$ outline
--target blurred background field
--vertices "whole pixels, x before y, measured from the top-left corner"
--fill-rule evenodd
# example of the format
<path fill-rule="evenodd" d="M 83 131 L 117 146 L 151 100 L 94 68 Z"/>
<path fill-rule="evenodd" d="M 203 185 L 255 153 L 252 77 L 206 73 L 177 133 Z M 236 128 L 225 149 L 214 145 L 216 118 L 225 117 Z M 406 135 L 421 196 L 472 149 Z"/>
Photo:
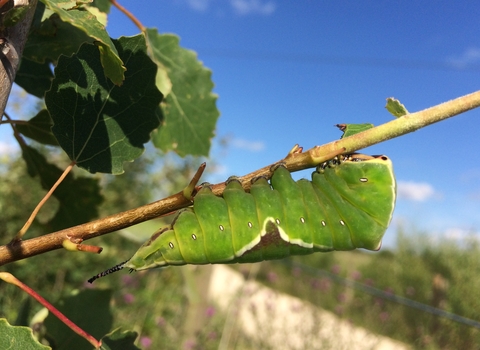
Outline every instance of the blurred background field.
<path fill-rule="evenodd" d="M 314 307 L 331 312 L 347 323 L 420 349 L 474 349 L 480 344 L 480 302 L 477 293 L 480 288 L 480 249 L 478 242 L 474 237 L 463 242 L 433 240 L 427 233 L 405 228 L 397 231 L 396 248 L 370 252 L 360 251 L 324 253 L 256 264 L 228 265 L 250 280 L 255 280 L 276 291 L 296 297 Z M 231 349 L 272 348 L 271 344 L 262 340 L 262 334 L 268 335 L 268 325 L 259 324 L 257 338 L 246 336 L 240 326 L 231 327 L 231 317 L 208 296 L 212 266 L 169 268 L 129 274 L 124 270 L 99 280 L 92 286 L 85 281 L 93 275 L 128 258 L 138 247 L 139 242 L 149 236 L 162 223 L 150 222 L 119 234 L 112 234 L 90 241 L 105 247 L 104 252 L 97 256 L 60 250 L 7 265 L 6 269 L 51 301 L 56 302 L 76 292 L 93 288 L 113 290 L 110 306 L 115 312 L 113 328 L 133 329 L 139 333 L 139 344 L 141 348 L 177 349 L 181 346 L 203 349 L 217 349 L 225 332 L 229 328 L 227 348 Z M 151 193 L 134 187 L 139 183 L 154 187 L 157 176 L 161 176 L 163 190 L 172 192 L 179 187 L 195 167 L 195 161 L 177 169 L 174 161 L 169 161 L 145 181 L 119 177 L 103 184 L 105 197 L 103 209 L 107 212 L 129 208 L 150 199 Z M 37 195 L 38 184 L 25 177 L 13 162 L 2 170 L 0 206 L 3 210 L 0 232 L 9 232 L 8 225 L 20 224 L 24 216 L 28 202 Z M 0 317 L 28 323 L 40 307 L 13 286 L 2 283 L 0 287 Z M 138 177 L 155 164 L 147 159 L 143 162 L 133 163 Z M 98 305 L 92 300 L 84 305 L 85 313 L 95 315 Z M 332 334 L 332 343 L 326 342 L 319 348 L 334 349 L 336 334 Z M 432 308 L 448 311 L 447 316 L 432 314 Z M 17 182 L 29 187 L 30 191 L 22 191 L 16 187 Z M 10 202 L 12 193 L 18 193 L 15 205 Z M 270 310 L 275 314 L 276 304 L 268 301 Z M 302 330 L 284 329 L 293 334 Z M 138 196 L 132 197 L 129 191 L 137 191 Z M 38 223 L 37 231 L 45 229 Z M 4 243 L 10 237 L 0 237 Z M 320 322 L 316 332 L 322 332 Z M 282 313 L 283 318 L 291 317 Z"/>

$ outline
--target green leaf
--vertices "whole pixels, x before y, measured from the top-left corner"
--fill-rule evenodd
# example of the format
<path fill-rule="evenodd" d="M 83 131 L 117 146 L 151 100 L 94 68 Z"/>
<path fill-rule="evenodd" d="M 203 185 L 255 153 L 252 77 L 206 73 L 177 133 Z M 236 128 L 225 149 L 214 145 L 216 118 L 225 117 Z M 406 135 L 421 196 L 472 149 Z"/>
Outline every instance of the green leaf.
<path fill-rule="evenodd" d="M 409 113 L 408 111 L 402 103 L 398 100 L 394 98 L 387 98 L 387 103 L 385 107 L 393 116 L 397 117 L 397 118 L 405 115 Z"/>
<path fill-rule="evenodd" d="M 162 96 L 155 84 L 156 66 L 146 54 L 146 46 L 143 34 L 132 37 L 123 37 L 114 43 L 127 68 L 124 84 L 120 87 L 113 84 L 106 78 L 100 62 L 100 55 L 95 45 L 83 44 L 78 53 L 70 57 L 61 57 L 55 71 L 55 78 L 52 83 L 51 90 L 46 93 L 45 102 L 54 123 L 52 130 L 62 148 L 77 165 L 93 173 L 100 172 L 118 174 L 123 173 L 123 162 L 132 161 L 144 152 L 144 143 L 148 142 L 151 132 L 158 127 L 162 118 L 159 106 Z"/>
<path fill-rule="evenodd" d="M 208 156 L 215 127 L 219 114 L 216 104 L 217 96 L 211 92 L 214 86 L 211 77 L 211 71 L 204 67 L 202 63 L 198 60 L 195 52 L 179 47 L 179 37 L 169 34 L 160 35 L 156 29 L 147 29 L 147 35 L 148 45 L 153 54 L 154 61 L 159 63 L 161 68 L 166 70 L 171 81 L 172 87 L 162 106 L 163 113 L 165 120 L 161 128 L 154 134 L 153 139 L 155 146 L 165 151 L 173 150 L 183 157 L 188 154 Z"/>
<path fill-rule="evenodd" d="M 54 304 L 64 315 L 85 331 L 94 337 L 98 340 L 110 330 L 113 322 L 113 317 L 109 308 L 112 290 L 83 290 L 61 300 Z M 55 342 L 55 350 L 92 350 L 92 345 L 83 338 L 76 334 L 56 317 L 50 313 L 44 323 L 47 329 L 47 333 Z"/>
<path fill-rule="evenodd" d="M 24 89 L 29 93 L 39 98 L 43 98 L 46 91 L 50 88 L 51 82 L 53 78 L 53 74 L 50 67 L 50 63 L 46 62 L 44 63 L 40 63 L 24 58 L 22 58 L 20 67 L 16 75 L 15 79 L 15 83 Z"/>
<path fill-rule="evenodd" d="M 104 13 L 109 13 L 111 5 L 111 4 L 110 0 L 93 0 L 93 1 L 90 5 L 90 7 L 94 7 L 98 8 L 98 10 Z"/>
<path fill-rule="evenodd" d="M 61 55 L 70 56 L 77 51 L 80 46 L 85 42 L 89 42 L 93 43 L 93 38 L 89 37 L 85 32 L 68 23 L 64 22 L 50 10 L 45 8 L 45 4 L 38 2 L 33 21 L 27 41 L 23 53 L 22 60 L 26 58 L 41 64 L 52 62 L 56 63 Z"/>
<path fill-rule="evenodd" d="M 341 139 L 364 131 L 374 127 L 374 125 L 369 123 L 365 123 L 363 124 L 339 124 L 335 125 L 337 127 L 342 131 L 345 133 L 341 136 Z"/>
<path fill-rule="evenodd" d="M 86 178 L 79 177 L 75 179 L 72 174 L 68 174 L 64 180 L 52 194 L 60 203 L 58 211 L 47 225 L 49 229 L 54 231 L 84 223 L 98 217 L 98 208 L 103 200 L 98 183 L 98 179 Z M 44 157 L 39 152 L 32 148 L 27 146 L 22 146 L 22 155 L 27 164 L 27 169 L 30 176 L 34 177 L 38 175 L 42 186 L 45 190 L 49 190 L 58 179 L 63 172 L 62 170 L 53 165 L 48 163 Z"/>
<path fill-rule="evenodd" d="M 38 350 L 43 350 L 50 349 L 52 348 L 43 345 L 38 342 L 34 337 L 31 328 L 22 326 L 11 326 L 6 319 L 2 318 L 0 320 L 0 349 L 7 349 Z"/>
<path fill-rule="evenodd" d="M 121 59 L 118 54 L 117 50 L 109 36 L 104 25 L 98 21 L 93 14 L 83 7 L 72 1 L 69 3 L 62 0 L 43 0 L 46 6 L 64 22 L 68 23 L 86 33 L 101 49 L 101 61 L 105 70 L 105 74 L 117 85 L 121 85 L 124 79 L 125 68 Z"/>
<path fill-rule="evenodd" d="M 137 350 L 139 349 L 134 343 L 138 335 L 136 332 L 130 331 L 121 331 L 120 329 L 116 329 L 102 338 L 102 345 L 101 349 L 110 350 L 122 349 L 123 350 Z"/>
<path fill-rule="evenodd" d="M 27 124 L 16 124 L 16 129 L 25 136 L 43 144 L 58 145 L 57 141 L 51 130 L 53 123 L 47 110 L 43 109 L 34 117 L 27 122 Z"/>

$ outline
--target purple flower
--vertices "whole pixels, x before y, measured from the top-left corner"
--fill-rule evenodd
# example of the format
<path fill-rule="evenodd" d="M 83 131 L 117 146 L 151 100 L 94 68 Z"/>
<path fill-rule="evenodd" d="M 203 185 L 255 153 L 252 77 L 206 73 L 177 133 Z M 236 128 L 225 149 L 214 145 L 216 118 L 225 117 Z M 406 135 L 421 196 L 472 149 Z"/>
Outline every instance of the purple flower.
<path fill-rule="evenodd" d="M 162 327 L 165 326 L 166 322 L 164 318 L 160 316 L 155 319 L 157 320 L 155 320 L 158 327 Z"/>
<path fill-rule="evenodd" d="M 385 294 L 386 293 L 390 295 L 392 295 L 394 292 L 393 288 L 389 287 L 388 286 L 385 290 Z"/>
<path fill-rule="evenodd" d="M 292 275 L 295 277 L 299 277 L 301 275 L 302 271 L 300 268 L 296 267 L 292 269 Z"/>
<path fill-rule="evenodd" d="M 140 345 L 144 348 L 149 348 L 151 346 L 152 342 L 151 338 L 144 336 L 146 337 L 141 337 L 139 343 L 140 341 Z"/>
<path fill-rule="evenodd" d="M 122 278 L 122 282 L 124 286 L 129 287 L 137 287 L 138 285 L 138 280 L 132 276 L 130 275 L 123 275 Z"/>
<path fill-rule="evenodd" d="M 339 274 L 341 270 L 341 267 L 339 265 L 336 265 L 332 266 L 332 272 L 335 274 Z"/>
<path fill-rule="evenodd" d="M 267 277 L 269 281 L 269 282 L 274 283 L 278 280 L 278 277 L 276 273 L 274 272 L 269 272 L 267 276 Z"/>
<path fill-rule="evenodd" d="M 191 340 L 187 340 L 184 344 L 184 349 L 193 349 L 196 345 L 195 341 Z"/>
<path fill-rule="evenodd" d="M 135 297 L 134 295 L 130 293 L 127 293 L 123 295 L 124 302 L 127 304 L 130 304 L 134 302 L 135 301 Z"/>
<path fill-rule="evenodd" d="M 328 292 L 331 286 L 331 282 L 330 279 L 326 278 L 322 278 L 321 280 L 315 279 L 311 280 L 311 287 L 314 289 L 318 289 L 322 291 L 323 292 Z"/>
<path fill-rule="evenodd" d="M 364 283 L 369 286 L 373 286 L 374 285 L 374 281 L 370 278 L 366 278 L 368 279 L 365 279 Z"/>
<path fill-rule="evenodd" d="M 322 278 L 320 286 L 320 289 L 324 292 L 326 292 L 330 290 L 332 283 L 330 279 L 326 278 Z"/>
<path fill-rule="evenodd" d="M 212 317 L 215 313 L 216 311 L 214 307 L 212 306 L 208 306 L 205 312 L 205 313 L 207 317 Z"/>
<path fill-rule="evenodd" d="M 386 322 L 389 318 L 389 314 L 386 312 L 381 312 L 379 316 L 379 317 L 381 321 L 382 322 Z"/>
<path fill-rule="evenodd" d="M 343 307 L 344 306 L 337 305 L 335 308 L 335 313 L 339 315 L 342 315 L 344 310 Z"/>
<path fill-rule="evenodd" d="M 359 280 L 361 277 L 361 272 L 357 271 L 353 271 L 351 275 L 351 278 L 354 280 Z"/>

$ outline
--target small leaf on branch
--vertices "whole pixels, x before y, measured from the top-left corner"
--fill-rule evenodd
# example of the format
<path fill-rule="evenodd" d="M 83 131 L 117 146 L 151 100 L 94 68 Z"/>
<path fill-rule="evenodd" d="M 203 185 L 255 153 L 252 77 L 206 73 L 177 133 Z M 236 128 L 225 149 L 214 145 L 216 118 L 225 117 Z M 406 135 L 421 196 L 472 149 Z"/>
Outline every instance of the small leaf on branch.
<path fill-rule="evenodd" d="M 342 131 L 345 133 L 341 136 L 341 139 L 350 136 L 364 131 L 374 127 L 374 125 L 369 123 L 366 123 L 362 124 L 339 124 L 335 125 L 337 127 Z"/>
<path fill-rule="evenodd" d="M 394 98 L 387 98 L 387 103 L 385 107 L 392 115 L 398 118 L 403 116 L 409 113 L 408 111 L 402 103 L 398 100 Z"/>

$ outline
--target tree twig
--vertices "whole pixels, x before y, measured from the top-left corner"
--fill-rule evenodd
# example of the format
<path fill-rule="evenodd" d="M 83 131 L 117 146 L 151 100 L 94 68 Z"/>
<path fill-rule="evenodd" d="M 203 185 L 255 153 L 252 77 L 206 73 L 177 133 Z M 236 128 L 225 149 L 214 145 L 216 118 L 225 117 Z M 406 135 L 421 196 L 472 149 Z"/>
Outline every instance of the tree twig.
<path fill-rule="evenodd" d="M 313 167 L 331 158 L 332 154 L 341 153 L 348 154 L 358 150 L 417 130 L 428 125 L 441 121 L 480 106 L 480 91 L 478 91 L 418 112 L 409 114 L 358 134 L 320 146 L 315 147 L 303 153 L 297 151 L 289 153 L 287 157 L 282 160 L 287 168 L 291 172 Z M 191 201 L 184 197 L 183 191 L 169 197 L 143 206 L 80 225 L 35 238 L 24 241 L 20 241 L 0 247 L 0 266 L 18 260 L 62 248 L 62 243 L 65 239 L 74 238 L 86 240 L 150 220 L 190 205 Z M 246 190 L 250 189 L 250 181 L 257 176 L 271 177 L 270 165 L 239 178 Z M 221 195 L 225 187 L 225 182 L 212 186 L 212 191 L 217 195 Z"/>

